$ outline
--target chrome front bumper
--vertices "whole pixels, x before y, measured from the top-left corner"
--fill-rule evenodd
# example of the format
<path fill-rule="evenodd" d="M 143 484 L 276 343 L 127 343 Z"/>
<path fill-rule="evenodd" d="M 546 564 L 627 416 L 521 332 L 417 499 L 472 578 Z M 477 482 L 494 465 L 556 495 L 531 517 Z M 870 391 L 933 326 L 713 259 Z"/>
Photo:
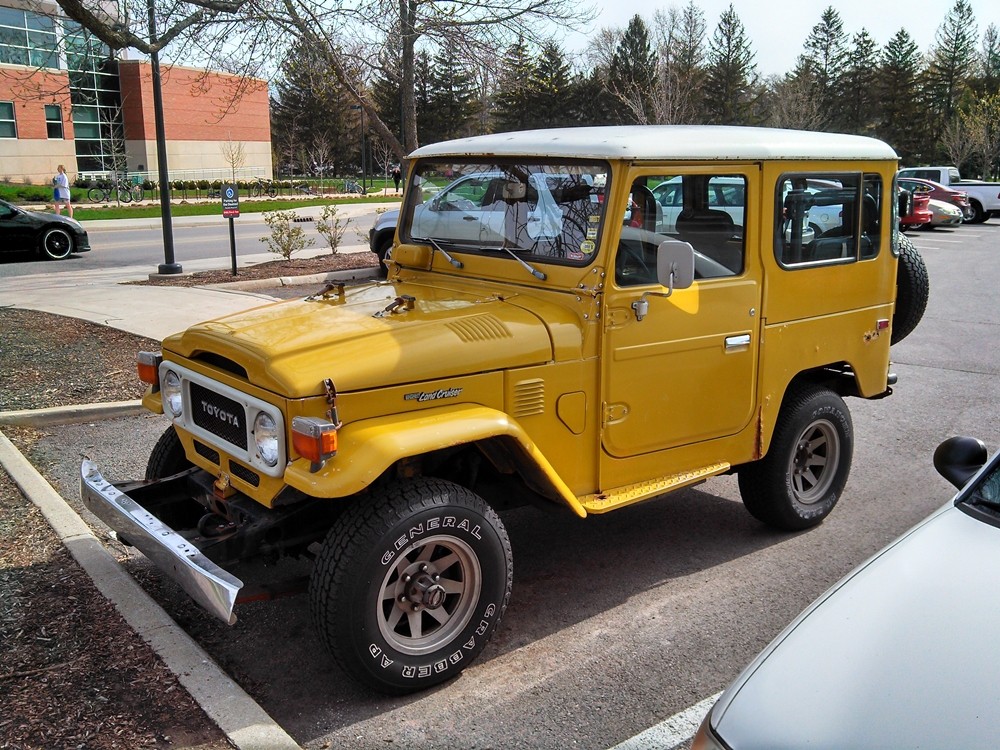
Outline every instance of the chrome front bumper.
<path fill-rule="evenodd" d="M 237 620 L 232 611 L 239 590 L 243 587 L 243 583 L 207 558 L 190 542 L 169 528 L 127 495 L 121 492 L 104 479 L 95 463 L 85 459 L 81 466 L 81 499 L 88 509 L 130 544 L 138 549 L 162 571 L 175 581 L 198 603 L 212 614 L 231 625 Z"/>

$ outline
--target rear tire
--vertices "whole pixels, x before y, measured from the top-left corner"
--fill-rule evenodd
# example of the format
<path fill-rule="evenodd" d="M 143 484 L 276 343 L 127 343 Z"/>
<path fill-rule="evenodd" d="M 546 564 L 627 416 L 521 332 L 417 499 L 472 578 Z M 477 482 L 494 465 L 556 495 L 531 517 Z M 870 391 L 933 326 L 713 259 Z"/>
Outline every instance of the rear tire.
<path fill-rule="evenodd" d="M 194 466 L 186 457 L 183 446 L 172 424 L 158 440 L 151 453 L 147 465 L 145 479 L 150 480 L 159 479 L 179 473 Z"/>
<path fill-rule="evenodd" d="M 900 233 L 896 239 L 899 251 L 897 270 L 897 290 L 895 308 L 893 315 L 890 343 L 894 345 L 906 338 L 919 324 L 926 309 L 929 296 L 929 278 L 925 263 L 911 240 Z"/>
<path fill-rule="evenodd" d="M 40 247 L 41 251 L 46 258 L 52 260 L 62 260 L 68 257 L 73 252 L 74 246 L 74 242 L 69 232 L 60 227 L 51 227 L 44 231 L 40 243 Z"/>
<path fill-rule="evenodd" d="M 464 488 L 441 479 L 419 478 L 390 484 L 378 497 L 364 496 L 335 521 L 318 556 L 310 583 L 310 607 L 316 631 L 341 668 L 354 679 L 384 693 L 403 694 L 421 690 L 454 677 L 477 657 L 497 627 L 510 597 L 512 578 L 512 552 L 506 532 L 498 516 L 481 498 Z"/>
<path fill-rule="evenodd" d="M 739 487 L 745 507 L 757 519 L 774 528 L 785 531 L 802 530 L 820 524 L 836 505 L 848 479 L 853 451 L 853 425 L 848 407 L 837 394 L 825 388 L 810 383 L 789 389 L 782 404 L 768 452 L 761 460 L 740 467 L 738 473 Z"/>
<path fill-rule="evenodd" d="M 973 216 L 969 223 L 977 224 L 986 222 L 990 217 L 990 215 L 977 200 L 970 201 L 973 212 Z"/>

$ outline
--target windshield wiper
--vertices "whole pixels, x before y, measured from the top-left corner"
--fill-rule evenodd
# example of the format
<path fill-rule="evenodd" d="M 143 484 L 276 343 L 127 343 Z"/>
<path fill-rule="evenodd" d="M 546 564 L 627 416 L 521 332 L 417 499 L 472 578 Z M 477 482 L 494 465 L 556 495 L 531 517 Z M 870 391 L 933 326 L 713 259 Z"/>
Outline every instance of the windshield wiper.
<path fill-rule="evenodd" d="M 445 256 L 445 257 L 455 268 L 460 269 L 464 268 L 464 264 L 460 261 L 457 260 L 441 247 L 435 239 L 427 237 L 429 238 L 412 238 L 418 241 L 425 241 L 438 251 Z"/>
<path fill-rule="evenodd" d="M 508 248 L 506 247 L 501 247 L 497 248 L 506 252 L 519 263 L 535 277 L 543 282 L 547 277 L 545 273 L 538 271 Z"/>

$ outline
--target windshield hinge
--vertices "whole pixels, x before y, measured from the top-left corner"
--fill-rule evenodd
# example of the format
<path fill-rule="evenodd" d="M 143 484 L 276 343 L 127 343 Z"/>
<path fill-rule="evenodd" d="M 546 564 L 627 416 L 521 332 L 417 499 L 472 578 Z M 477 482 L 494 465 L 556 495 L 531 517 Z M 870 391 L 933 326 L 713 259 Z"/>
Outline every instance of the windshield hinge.
<path fill-rule="evenodd" d="M 628 407 L 624 404 L 610 404 L 604 401 L 602 404 L 602 428 L 621 421 L 628 415 Z"/>

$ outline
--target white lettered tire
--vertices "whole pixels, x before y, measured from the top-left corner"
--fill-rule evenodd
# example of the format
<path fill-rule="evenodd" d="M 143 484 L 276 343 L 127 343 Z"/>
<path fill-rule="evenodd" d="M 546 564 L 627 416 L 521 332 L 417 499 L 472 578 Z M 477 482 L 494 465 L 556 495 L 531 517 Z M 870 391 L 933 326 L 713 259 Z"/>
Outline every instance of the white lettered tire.
<path fill-rule="evenodd" d="M 510 596 L 512 581 L 512 553 L 506 532 L 496 513 L 477 495 L 458 485 L 440 479 L 418 478 L 393 483 L 373 497 L 362 497 L 336 521 L 319 553 L 310 583 L 310 603 L 314 624 L 322 640 L 343 670 L 353 678 L 384 693 L 401 694 L 421 690 L 454 677 L 478 656 L 499 624 Z"/>

